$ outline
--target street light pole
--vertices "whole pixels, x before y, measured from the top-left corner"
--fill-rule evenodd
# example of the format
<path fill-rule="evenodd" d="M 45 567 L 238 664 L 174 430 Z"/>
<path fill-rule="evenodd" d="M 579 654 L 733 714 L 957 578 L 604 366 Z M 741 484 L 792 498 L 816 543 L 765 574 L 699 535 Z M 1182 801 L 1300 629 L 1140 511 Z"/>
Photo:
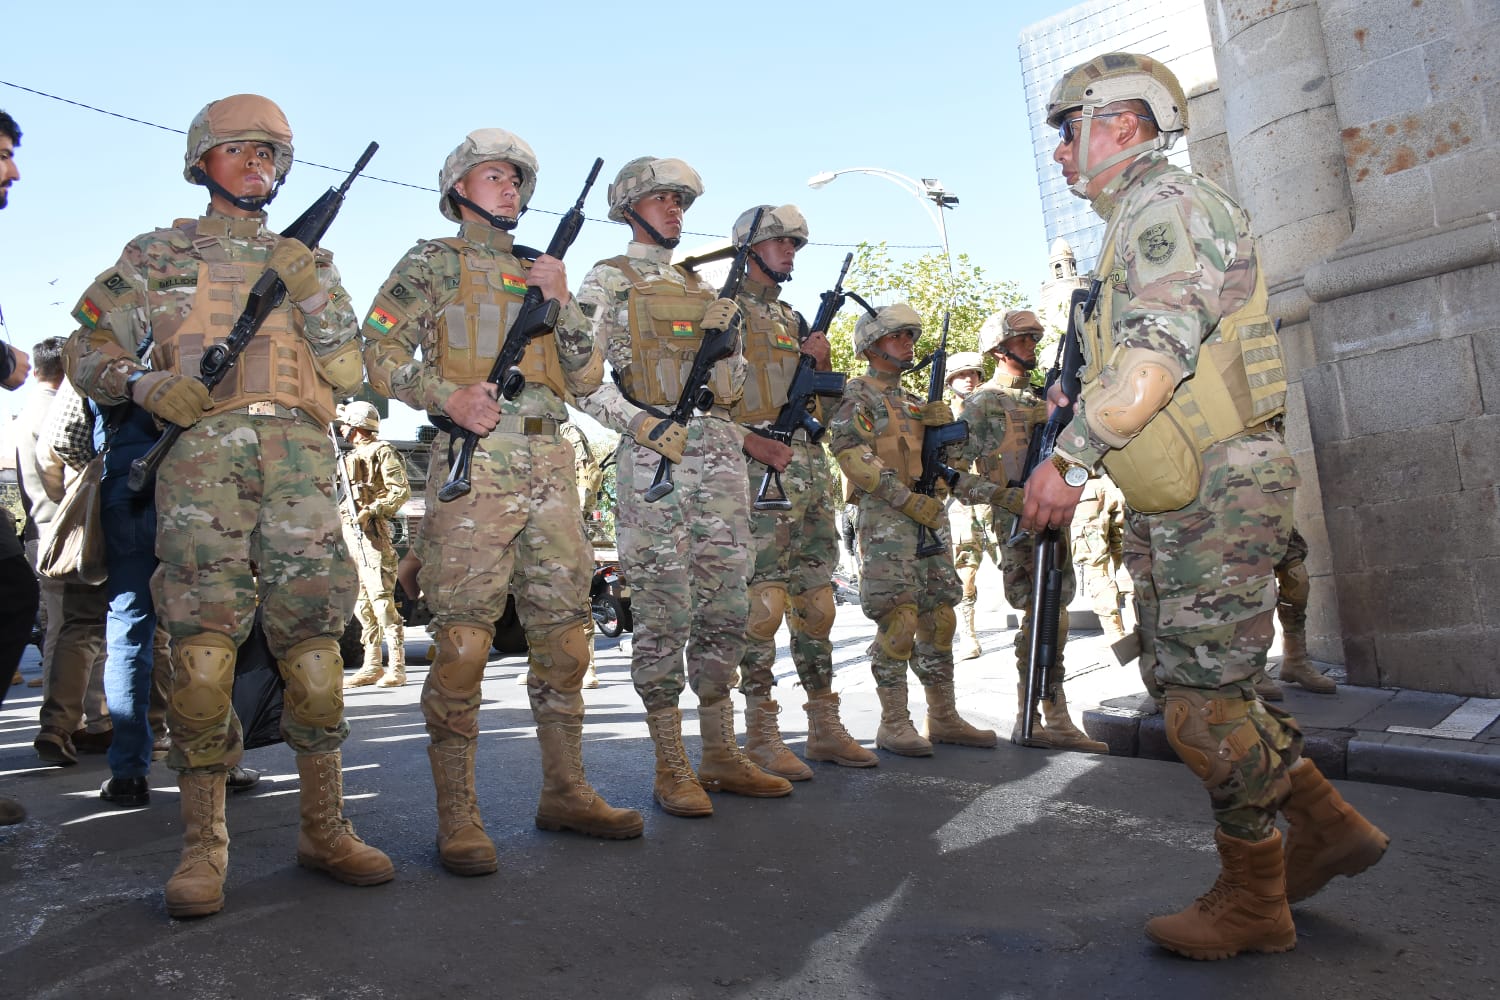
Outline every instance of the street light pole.
<path fill-rule="evenodd" d="M 951 285 L 953 281 L 953 272 L 943 209 L 955 206 L 959 203 L 958 197 L 946 191 L 939 180 L 932 178 L 924 178 L 919 181 L 898 172 L 876 167 L 855 167 L 832 171 L 825 171 L 815 175 L 807 181 L 808 186 L 814 189 L 822 188 L 840 176 L 852 173 L 861 173 L 880 177 L 898 186 L 921 201 L 938 230 Z"/>

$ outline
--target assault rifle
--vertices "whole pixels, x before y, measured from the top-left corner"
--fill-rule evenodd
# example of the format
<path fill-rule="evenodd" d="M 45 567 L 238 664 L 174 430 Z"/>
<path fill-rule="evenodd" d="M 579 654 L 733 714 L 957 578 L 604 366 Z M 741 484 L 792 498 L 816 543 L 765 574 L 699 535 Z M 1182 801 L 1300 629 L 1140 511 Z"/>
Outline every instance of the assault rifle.
<path fill-rule="evenodd" d="M 560 317 L 561 307 L 556 299 L 544 299 L 540 287 L 530 284 L 486 381 L 498 385 L 502 398 L 514 400 L 525 387 L 525 378 L 517 367 L 532 339 L 553 333 Z M 468 494 L 471 490 L 472 460 L 480 435 L 449 422 L 449 450 L 450 474 L 437 494 L 439 501 L 448 502 Z M 583 204 L 603 164 L 602 158 L 596 158 L 575 204 L 563 215 L 545 254 L 561 260 L 576 239 L 584 222 Z"/>
<path fill-rule="evenodd" d="M 843 393 L 847 377 L 843 373 L 817 371 L 815 359 L 804 353 L 800 357 L 788 391 L 788 398 L 771 427 L 766 430 L 767 436 L 784 444 L 790 444 L 796 430 L 800 428 L 806 432 L 808 440 L 816 445 L 822 437 L 826 429 L 809 411 L 809 405 L 817 396 L 838 397 Z M 810 330 L 826 332 L 846 298 L 842 290 L 843 281 L 852 262 L 853 254 L 848 253 L 832 290 L 822 293 L 820 306 Z M 768 466 L 756 495 L 753 505 L 756 510 L 790 510 L 791 504 L 785 493 L 780 474 L 775 468 Z"/>
<path fill-rule="evenodd" d="M 944 482 L 951 488 L 956 487 L 961 472 L 946 463 L 946 447 L 968 440 L 968 424 L 961 419 L 943 425 L 925 427 L 923 436 L 921 473 L 912 488 L 916 492 L 930 497 L 935 495 L 938 481 Z M 922 365 L 931 367 L 927 399 L 929 403 L 942 401 L 946 387 L 947 339 L 951 314 L 945 312 L 940 344 Z M 916 554 L 919 558 L 934 555 L 947 550 L 947 544 L 940 533 L 919 524 Z"/>
<path fill-rule="evenodd" d="M 343 493 L 355 535 L 363 535 L 363 530 L 358 517 L 359 511 L 354 491 L 344 462 L 339 439 L 335 431 L 335 423 L 328 426 L 328 435 L 333 448 L 336 486 Z M 363 542 L 359 541 L 357 545 L 358 550 L 356 557 L 367 572 L 373 569 L 369 562 L 367 552 Z"/>
<path fill-rule="evenodd" d="M 737 314 L 725 330 L 704 331 L 704 335 L 680 394 L 678 402 L 668 417 L 685 428 L 694 411 L 707 412 L 714 404 L 714 394 L 707 386 L 714 364 L 734 354 L 742 318 Z M 736 299 L 742 290 L 750 249 L 761 224 L 764 208 L 757 210 L 744 243 L 736 254 L 725 282 L 719 293 L 719 298 Z M 673 463 L 664 454 L 660 460 L 653 481 L 644 494 L 645 502 L 655 502 L 673 491 L 672 470 Z M 649 435 L 653 440 L 666 429 L 663 421 Z"/>
<path fill-rule="evenodd" d="M 1022 711 L 1021 744 L 1043 746 L 1033 742 L 1033 717 L 1040 701 L 1051 697 L 1046 681 L 1058 659 L 1063 580 L 1070 556 L 1061 529 L 1048 527 L 1035 535 L 1032 592 L 1032 627 L 1026 674 L 1026 698 Z M 1102 283 L 1096 278 L 1087 289 L 1075 289 L 1070 303 L 1069 324 L 1045 384 L 1048 390 L 1056 383 L 1069 403 L 1054 407 L 1046 422 L 1037 429 L 1030 443 L 1022 477 L 1021 487 L 1038 465 L 1051 460 L 1057 438 L 1071 420 L 1080 387 L 1080 372 L 1083 362 L 1080 340 L 1083 326 L 1094 310 Z"/>
<path fill-rule="evenodd" d="M 200 359 L 198 379 L 212 392 L 228 375 L 265 320 L 284 301 L 286 289 L 281 277 L 272 268 L 266 268 L 249 292 L 244 308 L 225 340 L 206 349 Z M 337 215 L 351 185 L 378 149 L 377 142 L 370 142 L 352 170 L 337 188 L 330 188 L 283 232 L 282 237 L 298 240 L 314 251 Z M 160 438 L 146 454 L 132 462 L 127 482 L 132 491 L 139 492 L 150 482 L 161 462 L 185 429 L 175 424 L 167 424 Z"/>

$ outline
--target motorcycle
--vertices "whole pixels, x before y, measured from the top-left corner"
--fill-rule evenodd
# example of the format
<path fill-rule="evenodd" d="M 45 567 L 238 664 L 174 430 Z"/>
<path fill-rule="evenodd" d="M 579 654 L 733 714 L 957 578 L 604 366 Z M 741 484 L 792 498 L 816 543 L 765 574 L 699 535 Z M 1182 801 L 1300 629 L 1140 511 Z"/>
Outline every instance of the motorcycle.
<path fill-rule="evenodd" d="M 632 621 L 630 609 L 630 592 L 620 572 L 618 563 L 612 560 L 601 560 L 596 563 L 590 589 L 590 604 L 597 631 L 609 638 L 618 637 L 622 632 L 632 630 Z"/>

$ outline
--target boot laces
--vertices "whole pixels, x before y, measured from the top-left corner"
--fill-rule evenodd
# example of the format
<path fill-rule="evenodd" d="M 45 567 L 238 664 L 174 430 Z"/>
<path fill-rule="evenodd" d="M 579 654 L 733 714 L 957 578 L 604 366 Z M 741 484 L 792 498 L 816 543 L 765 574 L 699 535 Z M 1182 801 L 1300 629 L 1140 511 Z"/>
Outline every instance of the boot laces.
<path fill-rule="evenodd" d="M 828 736 L 843 742 L 854 742 L 852 737 L 844 726 L 837 710 L 836 704 L 826 703 L 815 703 L 815 711 L 820 725 Z"/>
<path fill-rule="evenodd" d="M 191 848 L 190 854 L 195 862 L 202 861 L 212 863 L 212 853 L 209 843 L 211 837 L 214 817 L 212 785 L 195 782 L 193 786 L 193 799 L 192 806 L 197 822 L 199 834 Z"/>
<path fill-rule="evenodd" d="M 445 804 L 450 814 L 450 822 L 456 827 L 472 820 L 477 803 L 471 798 L 467 780 L 467 753 L 465 748 L 452 747 L 445 744 L 437 744 L 441 771 L 446 788 Z"/>
<path fill-rule="evenodd" d="M 582 762 L 581 744 L 582 740 L 582 724 L 573 725 L 562 723 L 554 723 L 563 737 L 569 783 L 573 786 L 580 798 L 591 803 L 596 794 L 586 778 Z"/>
<path fill-rule="evenodd" d="M 663 719 L 658 726 L 658 746 L 660 754 L 667 764 L 677 782 L 696 782 L 696 778 L 688 762 L 681 734 L 680 717 L 673 719 Z"/>

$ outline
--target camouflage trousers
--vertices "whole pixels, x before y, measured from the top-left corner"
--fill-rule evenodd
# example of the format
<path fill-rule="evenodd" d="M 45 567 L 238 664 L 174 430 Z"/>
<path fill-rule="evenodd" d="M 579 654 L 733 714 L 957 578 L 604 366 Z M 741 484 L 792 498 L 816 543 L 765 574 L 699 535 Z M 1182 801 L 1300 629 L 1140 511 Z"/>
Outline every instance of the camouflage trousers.
<path fill-rule="evenodd" d="M 426 513 L 421 527 L 423 564 L 418 578 L 433 616 L 430 628 L 434 634 L 451 625 L 473 625 L 491 634 L 512 593 L 529 643 L 528 697 L 536 721 L 582 718 L 581 683 L 588 661 L 563 663 L 548 654 L 556 634 L 579 626 L 586 630 L 585 645 L 592 645 L 592 620 L 587 607 L 594 560 L 577 503 L 571 443 L 559 435 L 528 435 L 494 432 L 482 440 L 474 452 L 470 493 L 449 503 L 437 500 L 437 493 L 447 478 L 447 434 L 440 434 L 433 444 L 426 490 Z M 441 687 L 432 669 L 422 692 L 422 708 L 434 743 L 452 738 L 473 739 L 477 734 L 482 670 L 458 690 Z"/>
<path fill-rule="evenodd" d="M 371 542 L 362 530 L 345 517 L 341 520 L 346 547 L 352 556 L 358 580 L 358 593 L 354 611 L 361 625 L 361 644 L 367 648 L 380 646 L 385 629 L 402 623 L 394 595 L 397 561 L 394 548 L 383 548 Z"/>
<path fill-rule="evenodd" d="M 355 583 L 332 490 L 333 450 L 321 428 L 305 420 L 224 412 L 204 419 L 183 433 L 159 468 L 156 487 L 158 568 L 151 581 L 157 615 L 175 643 L 205 632 L 223 634 L 238 647 L 248 637 L 259 605 L 267 643 L 287 676 L 287 652 L 303 641 L 323 637 L 336 643 L 352 610 Z M 167 719 L 173 743 L 168 766 L 221 769 L 238 763 L 243 751 L 240 724 L 229 704 L 232 676 L 223 685 L 225 712 L 215 720 L 188 720 L 174 707 L 183 688 L 200 683 L 189 671 L 174 670 Z M 290 698 L 283 714 L 282 735 L 298 754 L 338 750 L 347 735 L 340 694 L 342 664 L 336 655 L 303 664 L 308 688 L 333 691 L 339 722 L 322 726 L 299 718 Z M 332 678 L 310 675 L 330 671 Z"/>
<path fill-rule="evenodd" d="M 780 476 L 791 510 L 750 510 L 750 534 L 754 547 L 754 567 L 750 582 L 752 600 L 761 600 L 765 609 L 750 608 L 751 622 L 740 667 L 742 693 L 769 697 L 774 684 L 775 638 L 784 606 L 793 661 L 803 687 L 810 692 L 829 691 L 833 681 L 832 643 L 829 637 L 835 605 L 830 577 L 839 559 L 836 520 L 839 498 L 823 448 L 799 438 L 792 443 L 793 459 Z M 758 490 L 767 467 L 749 462 L 749 487 L 752 498 Z M 767 619 L 756 623 L 757 611 Z"/>
<path fill-rule="evenodd" d="M 1127 510 L 1123 550 L 1135 587 L 1144 643 L 1150 641 L 1156 681 L 1166 698 L 1165 719 L 1175 749 L 1206 784 L 1217 821 L 1229 835 L 1256 841 L 1268 836 L 1287 787 L 1286 769 L 1300 756 L 1301 735 L 1290 715 L 1259 702 L 1249 681 L 1265 664 L 1274 633 L 1272 617 L 1276 601 L 1275 567 L 1285 553 L 1290 535 L 1297 470 L 1279 437 L 1269 434 L 1245 435 L 1213 446 L 1203 456 L 1202 484 L 1197 499 L 1178 511 L 1147 515 Z M 1196 764 L 1205 746 L 1228 766 L 1201 771 Z M 1174 712 L 1180 723 L 1174 738 Z"/>
<path fill-rule="evenodd" d="M 1034 616 L 1032 604 L 1036 558 L 1034 534 L 1025 534 L 1014 543 L 1001 545 L 1002 576 L 1007 603 L 1022 614 L 1021 627 L 1013 641 L 1018 671 L 1024 679 L 1030 652 Z M 1061 618 L 1058 631 L 1058 656 L 1045 681 L 1049 687 L 1062 683 L 1066 676 L 1064 652 L 1067 640 L 1067 608 L 1076 594 L 1076 581 L 1066 539 L 1061 554 L 1062 587 L 1060 596 Z M 1009 523 L 1000 537 L 1009 537 Z M 1014 516 L 1001 511 L 1007 519 Z"/>
<path fill-rule="evenodd" d="M 660 456 L 623 438 L 618 454 L 617 539 L 622 568 L 632 591 L 632 679 L 648 711 L 677 705 L 685 684 L 690 685 L 701 703 L 713 703 L 727 697 L 743 654 L 748 616 L 747 584 L 752 566 L 746 464 L 735 427 L 716 417 L 696 417 L 690 421 L 685 459 L 673 469 L 674 491 L 652 504 L 643 495 L 653 480 Z"/>
<path fill-rule="evenodd" d="M 860 595 L 862 611 L 882 629 L 870 648 L 872 674 L 879 688 L 905 684 L 908 665 L 924 686 L 953 681 L 952 642 L 956 620 L 952 607 L 961 599 L 961 589 L 947 546 L 947 529 L 939 530 L 945 549 L 934 556 L 916 557 L 918 524 L 883 501 L 862 493 L 860 497 L 856 534 L 860 566 Z M 894 653 L 907 645 L 913 650 L 909 659 L 901 659 Z"/>

